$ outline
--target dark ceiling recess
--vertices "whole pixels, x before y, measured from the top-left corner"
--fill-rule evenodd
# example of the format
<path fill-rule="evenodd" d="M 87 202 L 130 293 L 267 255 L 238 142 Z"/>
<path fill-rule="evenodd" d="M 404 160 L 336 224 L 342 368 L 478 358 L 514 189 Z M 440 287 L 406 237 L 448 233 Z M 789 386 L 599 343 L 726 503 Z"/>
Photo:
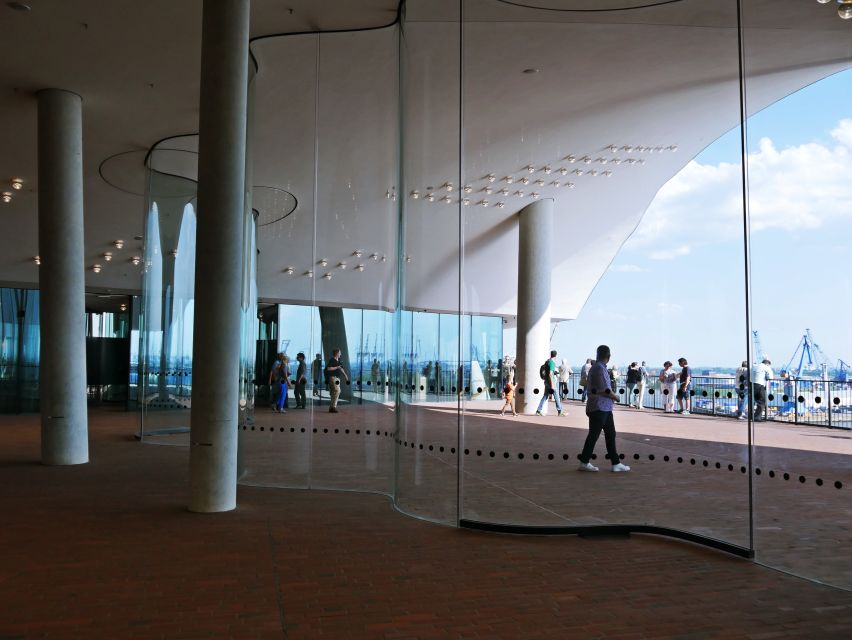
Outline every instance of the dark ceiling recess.
<path fill-rule="evenodd" d="M 14 10 L 24 12 L 30 11 L 31 9 L 30 5 L 26 4 L 22 2 L 13 1 L 11 2 L 7 2 L 7 6 Z"/>

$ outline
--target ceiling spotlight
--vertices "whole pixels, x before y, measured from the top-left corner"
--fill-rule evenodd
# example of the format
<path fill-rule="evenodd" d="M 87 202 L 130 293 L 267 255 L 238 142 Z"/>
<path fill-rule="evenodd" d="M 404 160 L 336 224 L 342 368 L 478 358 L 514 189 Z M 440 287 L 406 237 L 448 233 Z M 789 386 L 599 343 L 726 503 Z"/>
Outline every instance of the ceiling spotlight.
<path fill-rule="evenodd" d="M 406 255 L 405 258 L 404 257 L 406 263 L 410 263 L 412 261 L 412 257 L 410 255 Z"/>
<path fill-rule="evenodd" d="M 511 184 L 514 182 L 514 178 L 511 176 L 507 176 L 503 179 L 506 183 L 507 184 Z"/>
<path fill-rule="evenodd" d="M 372 260 L 377 261 L 379 257 L 377 253 L 373 253 L 369 256 Z"/>
<path fill-rule="evenodd" d="M 307 270 L 304 274 L 305 276 L 309 278 L 313 278 L 313 274 L 314 275 L 312 270 Z"/>
<path fill-rule="evenodd" d="M 832 1 L 833 0 L 817 0 L 818 3 L 822 4 L 826 4 Z"/>
<path fill-rule="evenodd" d="M 581 176 L 584 174 L 584 170 L 580 169 L 575 169 L 573 173 L 577 175 L 577 176 Z"/>
<path fill-rule="evenodd" d="M 466 185 L 463 187 L 463 191 L 466 193 L 471 193 L 473 189 L 472 188 L 470 185 Z"/>
<path fill-rule="evenodd" d="M 487 178 L 488 182 L 492 183 L 496 181 L 496 175 L 492 173 L 490 174 L 488 174 Z"/>
<path fill-rule="evenodd" d="M 11 182 L 11 185 L 14 190 L 21 190 L 23 187 L 23 183 L 22 179 L 17 178 L 13 178 Z"/>
<path fill-rule="evenodd" d="M 553 186 L 558 188 L 559 187 L 561 183 L 557 180 L 555 180 L 550 184 Z"/>
<path fill-rule="evenodd" d="M 36 265 L 40 265 L 41 264 L 41 260 L 40 256 L 35 256 L 34 255 L 33 260 Z"/>
<path fill-rule="evenodd" d="M 564 176 L 567 175 L 569 169 L 562 167 L 559 169 L 559 173 Z"/>
<path fill-rule="evenodd" d="M 284 269 L 284 273 L 285 273 L 288 275 L 293 275 L 294 271 L 294 268 L 292 267 L 288 267 Z"/>
<path fill-rule="evenodd" d="M 838 0 L 839 4 L 838 9 L 838 13 L 839 17 L 845 20 L 852 19 L 852 0 Z"/>
<path fill-rule="evenodd" d="M 142 261 L 141 257 L 139 256 L 135 256 L 131 257 L 130 261 L 134 266 L 138 266 Z"/>
<path fill-rule="evenodd" d="M 495 206 L 501 209 L 505 207 L 505 203 L 503 202 L 497 202 Z"/>
<path fill-rule="evenodd" d="M 365 270 L 365 266 L 362 264 L 358 264 L 355 268 L 357 271 L 362 272 Z"/>
<path fill-rule="evenodd" d="M 528 177 L 524 176 L 521 180 L 522 183 L 526 185 L 527 183 L 528 185 L 530 181 Z"/>
<path fill-rule="evenodd" d="M 10 203 L 12 199 L 12 194 L 8 192 L 3 192 L 2 195 L 2 201 L 5 203 Z"/>
<path fill-rule="evenodd" d="M 116 249 L 120 250 L 124 248 L 124 244 L 125 244 L 124 240 L 120 239 L 113 241 L 113 243 Z"/>
<path fill-rule="evenodd" d="M 415 190 L 414 190 L 410 193 L 410 197 L 413 199 L 417 199 L 421 196 L 420 195 L 419 191 Z"/>
<path fill-rule="evenodd" d="M 430 192 L 429 192 L 426 197 L 425 199 L 429 202 L 434 202 L 435 198 L 434 194 Z"/>
<path fill-rule="evenodd" d="M 526 168 L 527 172 L 530 173 L 534 173 L 535 171 L 535 167 L 532 165 L 528 165 Z"/>
<path fill-rule="evenodd" d="M 465 206 L 466 206 L 470 205 L 470 201 L 471 202 L 469 198 L 465 198 L 461 200 L 461 203 Z"/>
<path fill-rule="evenodd" d="M 541 195 L 537 192 L 533 192 L 529 195 L 534 199 L 538 199 L 540 196 Z"/>
<path fill-rule="evenodd" d="M 633 148 L 631 145 L 626 145 L 621 148 L 626 152 L 632 152 Z"/>
<path fill-rule="evenodd" d="M 632 165 L 636 163 L 638 161 L 634 158 L 629 158 L 625 161 L 629 164 Z"/>
<path fill-rule="evenodd" d="M 325 273 L 323 277 L 323 279 L 327 280 L 331 280 L 333 276 L 331 273 Z"/>
<path fill-rule="evenodd" d="M 324 258 L 320 260 L 318 264 L 323 267 L 326 267 L 328 264 L 328 260 Z"/>
<path fill-rule="evenodd" d="M 622 161 L 620 158 L 614 158 L 610 161 L 617 165 L 620 165 Z"/>
<path fill-rule="evenodd" d="M 509 191 L 508 188 L 503 187 L 505 188 L 501 189 L 499 193 L 504 196 L 505 196 L 509 195 Z"/>
<path fill-rule="evenodd" d="M 449 196 L 445 196 L 445 197 L 441 199 L 441 201 L 447 204 L 452 204 L 452 200 Z"/>
<path fill-rule="evenodd" d="M 608 160 L 606 158 L 600 157 L 595 160 L 600 164 L 607 164 Z"/>
<path fill-rule="evenodd" d="M 585 157 L 581 158 L 581 161 L 586 164 L 590 164 L 592 161 L 592 159 L 588 156 L 583 156 Z"/>
<path fill-rule="evenodd" d="M 676 145 L 670 145 L 668 148 L 668 150 L 672 152 L 676 152 L 678 150 L 678 146 Z"/>
<path fill-rule="evenodd" d="M 524 191 L 522 190 L 516 190 L 513 195 L 516 196 L 520 197 L 524 196 Z"/>
<path fill-rule="evenodd" d="M 127 306 L 126 303 L 122 303 L 120 306 L 120 310 L 122 311 L 126 311 L 127 310 Z"/>
<path fill-rule="evenodd" d="M 344 270 L 347 268 L 347 264 L 345 262 L 341 261 L 340 263 L 339 261 L 338 267 L 339 269 Z"/>
<path fill-rule="evenodd" d="M 94 264 L 91 268 L 94 273 L 99 273 L 102 269 L 102 265 L 98 264 Z"/>
<path fill-rule="evenodd" d="M 552 169 L 550 165 L 546 165 L 543 169 L 544 173 L 546 174 L 550 174 L 552 171 Z"/>
<path fill-rule="evenodd" d="M 613 144 L 612 144 L 608 146 L 608 149 L 613 153 L 614 153 L 618 150 L 618 146 Z"/>
<path fill-rule="evenodd" d="M 112 260 L 113 258 L 112 252 L 105 252 L 103 255 L 103 259 L 108 262 Z"/>
<path fill-rule="evenodd" d="M 569 189 L 573 189 L 575 188 L 575 184 L 573 182 L 569 182 L 565 184 L 565 187 Z"/>
<path fill-rule="evenodd" d="M 593 177 L 598 175 L 598 172 L 595 170 L 591 170 L 586 174 Z"/>
<path fill-rule="evenodd" d="M 573 163 L 577 161 L 576 157 L 572 155 L 569 155 L 565 157 L 564 160 L 570 163 Z"/>
<path fill-rule="evenodd" d="M 655 146 L 655 151 L 658 153 L 662 152 L 665 149 L 661 146 L 657 146 L 656 148 Z"/>
<path fill-rule="evenodd" d="M 613 174 L 613 172 L 609 170 L 607 170 L 603 172 L 603 175 L 606 177 L 611 177 Z"/>
<path fill-rule="evenodd" d="M 641 165 L 644 165 L 645 163 L 645 159 L 641 158 L 636 161 L 636 162 Z"/>
<path fill-rule="evenodd" d="M 640 153 L 645 151 L 645 147 L 641 145 L 640 145 L 636 147 L 635 146 L 635 150 Z"/>
<path fill-rule="evenodd" d="M 489 201 L 487 200 L 482 200 L 478 203 L 480 206 L 487 207 L 489 206 Z"/>
<path fill-rule="evenodd" d="M 545 184 L 544 180 L 540 179 L 539 179 L 535 181 L 535 184 L 538 186 L 542 186 Z"/>
<path fill-rule="evenodd" d="M 493 188 L 489 186 L 488 186 L 483 189 L 483 190 L 486 194 L 490 194 L 489 195 L 493 193 Z"/>
<path fill-rule="evenodd" d="M 386 199 L 390 199 L 391 197 L 391 192 L 392 191 L 388 190 L 385 195 Z"/>
<path fill-rule="evenodd" d="M 352 255 L 355 257 L 360 258 L 363 254 L 361 250 L 355 250 Z"/>
<path fill-rule="evenodd" d="M 383 263 L 387 261 L 387 258 L 384 254 L 381 258 L 381 262 L 383 262 Z"/>
<path fill-rule="evenodd" d="M 176 249 L 174 249 L 169 252 L 169 253 L 171 257 L 176 258 L 178 255 L 178 250 Z"/>
<path fill-rule="evenodd" d="M 535 74 L 541 71 L 537 68 L 527 68 L 522 71 L 525 74 Z"/>
<path fill-rule="evenodd" d="M 447 182 L 441 187 L 444 189 L 448 192 L 452 192 L 454 188 L 452 182 Z"/>

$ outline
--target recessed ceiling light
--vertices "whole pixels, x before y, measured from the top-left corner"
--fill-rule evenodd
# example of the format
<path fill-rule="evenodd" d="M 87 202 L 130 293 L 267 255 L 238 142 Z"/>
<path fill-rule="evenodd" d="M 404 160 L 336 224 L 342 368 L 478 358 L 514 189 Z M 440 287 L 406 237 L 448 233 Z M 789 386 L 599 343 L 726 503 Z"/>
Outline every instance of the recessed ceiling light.
<path fill-rule="evenodd" d="M 133 256 L 130 260 L 130 262 L 134 265 L 139 265 L 142 261 L 140 256 Z"/>
<path fill-rule="evenodd" d="M 523 70 L 524 75 L 525 74 L 535 74 L 537 73 L 541 70 L 537 68 L 527 68 Z"/>
<path fill-rule="evenodd" d="M 108 262 L 112 260 L 113 258 L 112 252 L 105 252 L 103 255 L 103 259 Z"/>
<path fill-rule="evenodd" d="M 503 202 L 497 202 L 495 206 L 501 209 L 505 207 L 505 203 Z"/>
<path fill-rule="evenodd" d="M 113 242 L 113 243 L 116 249 L 120 250 L 123 249 L 125 243 L 123 239 L 118 239 Z"/>
<path fill-rule="evenodd" d="M 2 201 L 5 203 L 10 203 L 12 199 L 12 194 L 9 192 L 3 192 L 2 195 Z"/>
<path fill-rule="evenodd" d="M 35 256 L 34 255 L 33 260 L 36 265 L 40 265 L 41 264 L 41 260 L 40 256 Z"/>
<path fill-rule="evenodd" d="M 127 310 L 127 306 L 126 303 L 122 303 L 120 306 L 120 310 L 122 311 L 126 311 Z"/>
<path fill-rule="evenodd" d="M 284 273 L 285 273 L 288 275 L 292 275 L 294 272 L 294 268 L 292 267 L 288 267 L 284 269 Z"/>
<path fill-rule="evenodd" d="M 362 272 L 365 270 L 365 266 L 362 264 L 358 264 L 355 268 L 357 271 Z"/>
<path fill-rule="evenodd" d="M 352 255 L 355 257 L 360 258 L 363 254 L 361 250 L 355 250 Z"/>
<path fill-rule="evenodd" d="M 319 261 L 320 266 L 324 267 L 328 265 L 328 260 L 324 258 Z"/>
<path fill-rule="evenodd" d="M 11 185 L 14 190 L 21 190 L 23 187 L 23 183 L 22 179 L 17 178 L 13 178 L 11 182 Z"/>
<path fill-rule="evenodd" d="M 94 273 L 99 273 L 102 269 L 102 265 L 98 264 L 94 264 L 91 268 Z"/>
<path fill-rule="evenodd" d="M 332 279 L 333 275 L 330 273 L 326 273 L 325 275 L 324 273 L 323 279 L 330 280 Z"/>
<path fill-rule="evenodd" d="M 304 274 L 306 277 L 311 278 L 313 277 L 313 271 L 311 270 L 309 270 L 304 273 Z"/>

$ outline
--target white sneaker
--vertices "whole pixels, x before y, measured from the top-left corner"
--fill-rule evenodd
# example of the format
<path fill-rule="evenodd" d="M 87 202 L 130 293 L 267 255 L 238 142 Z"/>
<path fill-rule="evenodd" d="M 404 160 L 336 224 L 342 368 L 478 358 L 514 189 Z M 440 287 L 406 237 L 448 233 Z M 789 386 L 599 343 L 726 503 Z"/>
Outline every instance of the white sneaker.
<path fill-rule="evenodd" d="M 618 463 L 612 467 L 612 472 L 628 472 L 632 469 L 630 467 L 622 463 Z"/>
<path fill-rule="evenodd" d="M 690 415 L 690 411 L 686 410 L 684 410 L 681 415 Z"/>
<path fill-rule="evenodd" d="M 579 471 L 591 472 L 595 472 L 599 471 L 599 468 L 595 466 L 590 463 L 583 463 L 581 462 L 578 467 Z"/>

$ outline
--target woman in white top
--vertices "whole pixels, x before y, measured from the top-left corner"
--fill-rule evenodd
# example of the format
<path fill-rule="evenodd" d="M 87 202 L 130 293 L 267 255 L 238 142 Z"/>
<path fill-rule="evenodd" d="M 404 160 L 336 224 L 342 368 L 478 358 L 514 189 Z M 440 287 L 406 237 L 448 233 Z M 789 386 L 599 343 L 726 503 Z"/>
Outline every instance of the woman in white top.
<path fill-rule="evenodd" d="M 565 358 L 563 358 L 558 368 L 558 375 L 560 387 L 560 396 L 562 400 L 566 400 L 568 396 L 568 385 L 571 374 L 571 370 Z"/>
<path fill-rule="evenodd" d="M 678 373 L 673 370 L 673 363 L 670 361 L 666 361 L 663 366 L 663 370 L 659 373 L 659 379 L 661 383 L 661 392 L 663 396 L 664 409 L 666 413 L 672 413 L 674 410 L 674 402 L 676 394 L 676 387 L 678 379 Z"/>

